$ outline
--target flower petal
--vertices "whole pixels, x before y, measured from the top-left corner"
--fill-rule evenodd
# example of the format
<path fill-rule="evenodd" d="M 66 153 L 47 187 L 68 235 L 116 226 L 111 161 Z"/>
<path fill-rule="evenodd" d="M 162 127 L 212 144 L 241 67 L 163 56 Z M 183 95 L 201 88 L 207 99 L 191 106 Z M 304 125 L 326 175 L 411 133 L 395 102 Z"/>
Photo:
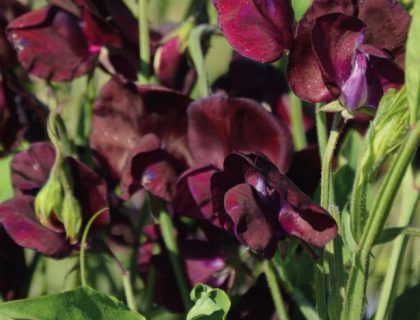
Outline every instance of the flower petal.
<path fill-rule="evenodd" d="M 285 50 L 290 48 L 293 38 L 293 26 L 294 14 L 289 0 L 259 0 L 255 1 L 239 0 L 234 1 L 228 0 L 212 0 L 219 14 L 218 21 L 223 33 L 236 51 L 247 57 L 260 62 L 271 62 L 280 58 Z"/>
<path fill-rule="evenodd" d="M 58 258 L 69 254 L 71 250 L 71 246 L 65 240 L 64 234 L 55 232 L 40 224 L 36 219 L 33 207 L 33 197 L 27 196 L 19 196 L 5 202 L 0 205 L 0 221 L 6 231 L 13 240 L 20 246 L 27 248 L 33 249 L 45 255 Z"/>
<path fill-rule="evenodd" d="M 14 157 L 11 164 L 12 174 L 12 182 L 16 195 L 35 195 L 42 187 L 46 182 L 55 159 L 55 151 L 53 146 L 49 143 L 40 142 L 32 144 L 30 148 L 24 151 L 17 153 Z"/>
<path fill-rule="evenodd" d="M 238 239 L 239 240 L 252 249 L 262 254 L 268 258 L 273 256 L 275 251 L 278 239 L 274 228 L 275 222 L 266 215 L 258 204 L 254 196 L 254 193 L 251 186 L 245 183 L 237 185 L 228 191 L 225 195 L 224 203 L 226 212 L 232 220 L 233 226 L 232 230 Z"/>
<path fill-rule="evenodd" d="M 188 127 L 188 138 L 191 151 L 195 159 L 200 163 L 209 163 L 221 169 L 225 157 L 232 151 L 248 151 L 265 153 L 284 173 L 289 167 L 292 148 L 290 134 L 286 126 L 254 101 L 247 99 L 237 99 L 229 98 L 221 94 L 216 94 L 197 101 L 191 104 L 188 109 L 189 122 Z"/>
<path fill-rule="evenodd" d="M 18 53 L 18 59 L 25 69 L 30 73 L 44 79 L 58 81 L 68 81 L 87 73 L 94 67 L 96 54 L 89 51 L 88 44 L 78 24 L 77 18 L 70 14 L 54 6 L 49 6 L 32 11 L 12 21 L 8 27 L 8 38 L 13 44 Z"/>
<path fill-rule="evenodd" d="M 336 12 L 345 14 L 352 15 L 354 11 L 354 7 L 351 0 L 315 0 L 301 20 L 298 25 L 295 40 L 291 49 L 287 73 L 289 84 L 297 96 L 304 100 L 311 102 L 319 102 L 328 101 L 334 98 L 324 83 L 321 70 L 319 66 L 312 48 L 312 32 L 316 19 L 321 16 Z"/>
<path fill-rule="evenodd" d="M 381 49 L 384 49 L 391 53 L 401 67 L 403 67 L 404 51 L 408 30 L 410 24 L 411 18 L 408 12 L 400 5 L 398 1 L 392 0 L 364 0 L 359 2 L 359 11 L 358 16 L 367 26 L 366 43 Z"/>

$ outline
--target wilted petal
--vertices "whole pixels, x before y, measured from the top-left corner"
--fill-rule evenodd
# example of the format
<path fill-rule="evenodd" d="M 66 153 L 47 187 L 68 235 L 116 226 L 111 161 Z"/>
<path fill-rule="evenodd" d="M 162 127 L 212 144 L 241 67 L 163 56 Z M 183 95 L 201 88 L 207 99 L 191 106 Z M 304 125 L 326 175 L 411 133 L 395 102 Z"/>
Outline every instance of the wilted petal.
<path fill-rule="evenodd" d="M 210 180 L 213 174 L 219 170 L 215 167 L 211 165 L 206 166 L 194 167 L 184 172 L 180 177 L 177 183 L 177 189 L 173 204 L 176 213 L 194 218 L 195 219 L 205 219 L 214 220 L 215 217 L 213 213 L 211 189 Z"/>
<path fill-rule="evenodd" d="M 49 6 L 28 13 L 16 19 L 9 24 L 8 29 L 8 38 L 13 44 L 18 53 L 18 58 L 22 65 L 28 72 L 45 79 L 57 81 L 66 81 L 85 74 L 93 68 L 95 60 L 96 54 L 89 51 L 88 45 L 80 28 L 76 17 L 54 6 Z"/>
<path fill-rule="evenodd" d="M 40 224 L 36 219 L 33 206 L 33 202 L 34 198 L 29 196 L 19 196 L 5 202 L 0 205 L 0 222 L 11 238 L 20 246 L 27 248 L 33 249 L 47 256 L 56 257 L 61 257 L 70 253 L 72 247 L 65 241 L 65 235 L 61 233 L 57 233 L 50 229 Z"/>
<path fill-rule="evenodd" d="M 233 151 L 261 152 L 270 158 L 284 173 L 289 167 L 292 148 L 290 134 L 286 126 L 256 102 L 246 99 L 232 99 L 220 94 L 216 94 L 197 101 L 191 104 L 188 109 L 189 122 L 188 137 L 191 151 L 195 159 L 201 163 L 210 163 L 221 169 L 225 157 Z"/>
<path fill-rule="evenodd" d="M 11 164 L 12 174 L 12 182 L 16 195 L 35 195 L 40 190 L 47 180 L 51 169 L 55 159 L 55 151 L 53 146 L 49 143 L 33 143 L 30 148 L 24 151 L 17 153 L 14 157 Z"/>
<path fill-rule="evenodd" d="M 25 281 L 25 274 L 26 270 L 24 253 L 22 248 L 17 245 L 13 241 L 4 230 L 0 224 L 0 293 L 3 299 L 7 301 L 19 298 L 25 298 L 20 296 L 20 292 Z"/>
<path fill-rule="evenodd" d="M 339 13 L 328 14 L 317 19 L 312 32 L 312 44 L 314 52 L 323 75 L 325 84 L 329 88 L 330 92 L 338 97 L 340 93 L 340 87 L 352 77 L 356 75 L 357 79 L 366 77 L 360 74 L 366 70 L 366 62 L 361 66 L 360 58 L 356 57 L 356 51 L 363 41 L 366 29 L 366 27 L 362 21 L 354 17 Z M 353 92 L 346 92 L 345 95 Z"/>
<path fill-rule="evenodd" d="M 324 83 L 322 73 L 312 48 L 312 30 L 318 17 L 332 13 L 342 13 L 348 15 L 352 15 L 355 9 L 351 0 L 315 0 L 301 20 L 298 25 L 296 35 L 290 54 L 288 68 L 288 78 L 289 84 L 294 92 L 302 99 L 311 102 L 320 102 L 330 100 L 334 98 Z"/>
<path fill-rule="evenodd" d="M 271 257 L 274 253 L 278 239 L 276 235 L 275 226 L 275 222 L 260 206 L 255 199 L 254 192 L 249 184 L 244 183 L 237 185 L 228 191 L 225 195 L 224 204 L 226 212 L 232 220 L 233 227 L 231 231 L 235 234 L 237 238 L 247 246 L 267 257 Z"/>
<path fill-rule="evenodd" d="M 398 1 L 392 0 L 364 0 L 359 2 L 359 11 L 358 16 L 367 26 L 366 43 L 374 46 L 380 49 L 384 49 L 391 53 L 402 68 L 403 66 L 404 50 L 409 26 L 411 18 L 408 12 L 400 5 Z"/>
<path fill-rule="evenodd" d="M 235 1 L 227 0 L 212 0 L 219 14 L 218 21 L 223 33 L 236 51 L 247 57 L 260 62 L 271 62 L 280 58 L 285 50 L 290 48 L 293 38 L 293 26 L 294 14 L 289 0 L 261 0 L 255 1 L 239 0 Z"/>

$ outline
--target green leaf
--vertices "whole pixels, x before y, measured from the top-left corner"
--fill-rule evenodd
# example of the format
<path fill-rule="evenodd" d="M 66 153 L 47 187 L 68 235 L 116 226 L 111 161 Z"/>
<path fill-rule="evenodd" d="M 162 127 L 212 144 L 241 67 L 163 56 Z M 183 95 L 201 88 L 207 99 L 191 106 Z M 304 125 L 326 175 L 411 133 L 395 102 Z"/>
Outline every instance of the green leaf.
<path fill-rule="evenodd" d="M 0 178 L 1 176 L 0 183 L 0 202 L 1 202 L 10 198 L 13 196 L 13 190 L 11 180 L 11 171 L 10 164 L 12 160 L 13 156 L 9 156 L 4 158 L 0 159 Z"/>
<path fill-rule="evenodd" d="M 311 4 L 312 1 L 310 0 L 292 0 L 292 6 L 294 10 L 295 14 L 295 17 L 297 21 L 302 17 L 307 10 Z"/>
<path fill-rule="evenodd" d="M 214 289 L 206 285 L 202 284 L 198 284 L 191 290 L 191 298 L 196 304 L 192 307 L 187 316 L 187 320 L 225 320 L 231 305 L 229 298 L 223 290 L 219 289 Z"/>
<path fill-rule="evenodd" d="M 358 246 L 354 237 L 351 226 L 351 220 L 349 210 L 345 209 L 342 211 L 341 220 L 342 238 L 346 248 L 347 248 L 350 253 L 353 253 L 357 251 L 358 247 Z"/>
<path fill-rule="evenodd" d="M 420 33 L 420 1 L 417 0 L 414 7 L 412 20 L 408 35 L 405 62 L 405 81 L 407 89 L 407 95 L 410 113 L 410 123 L 415 123 L 419 119 L 420 113 L 420 71 L 420 43 L 418 38 Z"/>
<path fill-rule="evenodd" d="M 341 211 L 349 201 L 352 190 L 352 187 L 355 176 L 355 170 L 349 165 L 345 165 L 340 167 L 334 175 L 334 188 L 335 202 Z"/>
<path fill-rule="evenodd" d="M 84 320 L 88 319 L 115 320 L 145 320 L 145 318 L 140 314 L 130 310 L 121 302 L 115 298 L 100 293 L 89 287 L 80 287 L 76 289 L 55 295 L 49 295 L 31 299 L 19 300 L 0 304 L 0 320 L 19 320 L 23 319 L 28 320 L 54 320 L 58 319 L 69 320 Z"/>
<path fill-rule="evenodd" d="M 380 233 L 375 242 L 375 245 L 383 244 L 394 240 L 396 238 L 402 233 L 405 228 L 403 227 L 396 227 L 392 228 L 389 228 L 385 229 Z"/>

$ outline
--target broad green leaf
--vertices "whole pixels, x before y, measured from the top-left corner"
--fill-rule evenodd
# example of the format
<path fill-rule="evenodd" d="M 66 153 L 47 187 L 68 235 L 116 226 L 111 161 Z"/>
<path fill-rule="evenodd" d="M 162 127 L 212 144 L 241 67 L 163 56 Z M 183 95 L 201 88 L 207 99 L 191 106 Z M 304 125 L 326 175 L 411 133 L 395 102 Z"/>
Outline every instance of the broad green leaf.
<path fill-rule="evenodd" d="M 416 0 L 413 11 L 413 15 L 411 24 L 408 35 L 406 52 L 405 63 L 405 81 L 407 89 L 407 95 L 410 112 L 410 123 L 415 123 L 419 119 L 420 115 L 420 43 L 419 39 L 420 29 L 420 1 Z"/>
<path fill-rule="evenodd" d="M 197 284 L 191 292 L 191 298 L 196 304 L 192 307 L 187 316 L 187 320 L 225 320 L 231 305 L 229 298 L 225 292 L 220 289 L 214 289 L 206 285 L 202 284 Z"/>
<path fill-rule="evenodd" d="M 84 320 L 88 319 L 115 320 L 146 320 L 143 316 L 136 312 L 129 310 L 123 303 L 112 297 L 100 293 L 89 287 L 80 287 L 76 289 L 55 295 L 49 295 L 31 299 L 19 300 L 0 304 L 0 320 L 54 320 L 58 319 L 67 320 Z"/>

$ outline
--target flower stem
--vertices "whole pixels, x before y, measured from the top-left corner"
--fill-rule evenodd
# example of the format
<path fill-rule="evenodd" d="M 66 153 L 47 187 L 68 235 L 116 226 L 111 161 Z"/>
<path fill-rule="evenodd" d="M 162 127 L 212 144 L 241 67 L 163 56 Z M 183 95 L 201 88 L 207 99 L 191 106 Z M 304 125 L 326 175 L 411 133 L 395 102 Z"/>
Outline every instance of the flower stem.
<path fill-rule="evenodd" d="M 87 285 L 86 276 L 85 257 L 85 253 L 87 242 L 87 237 L 91 227 L 94 221 L 103 213 L 108 210 L 110 209 L 108 208 L 103 208 L 97 212 L 91 217 L 87 223 L 82 235 L 79 260 L 80 258 L 80 273 L 82 286 L 86 286 Z"/>
<path fill-rule="evenodd" d="M 307 142 L 305 132 L 303 120 L 302 102 L 292 91 L 289 93 L 290 109 L 290 115 L 291 125 L 293 129 L 293 139 L 296 152 L 303 149 L 307 146 Z"/>
<path fill-rule="evenodd" d="M 387 318 L 392 314 L 393 305 L 392 300 L 395 296 L 398 283 L 398 272 L 402 262 L 408 241 L 408 235 L 401 234 L 394 242 L 393 247 L 383 285 L 377 309 L 374 320 L 379 320 Z M 413 217 L 420 198 L 419 192 L 413 191 L 413 181 L 408 177 L 412 174 L 412 170 L 407 177 L 403 195 L 401 215 L 399 221 L 399 225 L 402 226 L 409 224 Z"/>
<path fill-rule="evenodd" d="M 180 260 L 180 256 L 178 247 L 174 232 L 174 227 L 171 218 L 166 210 L 162 208 L 159 214 L 159 220 L 163 238 L 166 247 L 168 251 L 169 256 L 176 278 L 177 283 L 180 291 L 184 306 L 187 312 L 189 310 L 192 304 L 189 295 L 189 290 L 186 277 L 182 269 L 182 265 Z"/>
<path fill-rule="evenodd" d="M 124 272 L 122 274 L 123 286 L 128 308 L 135 311 L 136 311 L 136 306 L 134 297 L 133 290 L 131 282 L 130 272 L 128 270 L 124 270 Z"/>
<path fill-rule="evenodd" d="M 325 152 L 326 147 L 327 143 L 327 120 L 325 112 L 318 111 L 320 110 L 321 104 L 317 104 L 316 107 L 316 114 L 315 112 L 316 120 L 317 136 L 318 140 L 319 150 L 321 158 L 322 159 Z"/>
<path fill-rule="evenodd" d="M 148 7 L 148 0 L 138 0 L 138 14 L 139 32 L 140 40 L 139 38 L 140 50 L 140 58 L 141 64 L 140 83 L 143 84 L 148 84 L 150 81 L 150 66 L 151 62 L 150 43 L 150 39 L 148 23 L 148 17 L 147 13 Z"/>
<path fill-rule="evenodd" d="M 389 171 L 379 191 L 374 207 L 363 232 L 359 249 L 356 255 L 356 262 L 352 267 L 347 287 L 346 300 L 342 314 L 341 319 L 344 320 L 361 319 L 363 313 L 366 290 L 367 273 L 369 266 L 369 255 L 376 239 L 385 222 L 405 171 L 417 148 L 420 137 L 420 121 L 418 121 L 410 133 L 406 142 L 402 144 L 396 154 L 396 159 L 393 166 Z"/>
<path fill-rule="evenodd" d="M 290 320 L 286 310 L 283 298 L 282 297 L 276 276 L 271 263 L 268 259 L 263 262 L 263 270 L 270 290 L 272 298 L 274 303 L 278 318 L 282 320 Z"/>

